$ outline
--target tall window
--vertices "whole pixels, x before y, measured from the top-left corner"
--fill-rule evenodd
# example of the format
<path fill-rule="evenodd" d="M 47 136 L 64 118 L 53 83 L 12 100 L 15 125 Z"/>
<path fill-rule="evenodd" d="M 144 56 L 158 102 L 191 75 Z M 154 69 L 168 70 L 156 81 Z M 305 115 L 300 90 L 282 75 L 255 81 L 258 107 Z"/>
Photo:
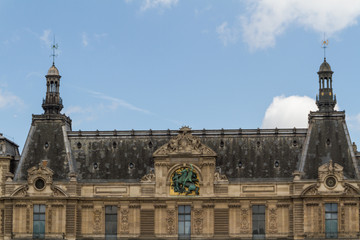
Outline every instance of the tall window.
<path fill-rule="evenodd" d="M 116 240 L 117 238 L 117 206 L 105 206 L 105 236 L 106 240 Z"/>
<path fill-rule="evenodd" d="M 338 236 L 338 204 L 336 203 L 328 203 L 326 204 L 325 205 L 325 232 L 326 238 L 335 238 L 335 240 Z"/>
<path fill-rule="evenodd" d="M 252 208 L 252 225 L 253 235 L 253 239 L 265 239 L 265 206 L 263 205 L 253 205 Z"/>
<path fill-rule="evenodd" d="M 178 207 L 178 232 L 179 238 L 184 239 L 190 238 L 191 234 L 191 206 L 185 205 L 181 205 L 179 206 Z"/>
<path fill-rule="evenodd" d="M 45 239 L 45 205 L 39 204 L 35 204 L 33 210 L 33 238 L 36 239 Z"/>

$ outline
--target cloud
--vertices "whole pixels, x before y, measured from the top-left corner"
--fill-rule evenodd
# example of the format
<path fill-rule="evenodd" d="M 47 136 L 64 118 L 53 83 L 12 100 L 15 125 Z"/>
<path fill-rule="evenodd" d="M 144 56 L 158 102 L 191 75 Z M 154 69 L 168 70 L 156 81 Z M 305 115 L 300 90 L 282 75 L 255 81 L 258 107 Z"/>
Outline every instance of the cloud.
<path fill-rule="evenodd" d="M 150 114 L 150 112 L 149 111 L 135 106 L 129 103 L 124 100 L 117 98 L 112 97 L 99 92 L 91 91 L 87 91 L 90 93 L 95 97 L 98 98 L 110 101 L 111 102 L 111 106 L 110 104 L 109 107 L 111 110 L 115 110 L 119 107 L 122 107 L 131 110 L 141 112 L 146 114 Z"/>
<path fill-rule="evenodd" d="M 237 28 L 232 28 L 228 27 L 228 23 L 226 22 L 224 22 L 216 28 L 216 31 L 220 40 L 222 41 L 224 46 L 226 46 L 230 43 L 236 43 L 238 39 L 239 32 Z"/>
<path fill-rule="evenodd" d="M 273 98 L 273 101 L 267 109 L 262 123 L 262 128 L 276 128 L 274 127 L 283 128 L 291 128 L 295 127 L 300 128 L 306 128 L 308 124 L 308 115 L 310 111 L 315 111 L 318 109 L 315 103 L 315 100 L 309 97 L 305 96 L 291 96 L 287 97 L 283 96 L 278 96 Z"/>
<path fill-rule="evenodd" d="M 82 43 L 84 47 L 87 47 L 88 45 L 88 37 L 86 33 L 84 31 L 82 34 Z"/>
<path fill-rule="evenodd" d="M 170 8 L 174 6 L 178 3 L 178 0 L 143 0 L 142 3 L 141 8 L 140 6 L 140 11 L 144 12 L 145 11 L 150 9 L 157 8 L 163 9 L 166 8 Z M 125 0 L 126 3 L 129 3 L 133 1 L 134 0 Z"/>
<path fill-rule="evenodd" d="M 309 29 L 322 34 L 325 33 L 330 36 L 350 26 L 357 24 L 357 19 L 360 14 L 360 0 L 344 0 L 342 1 L 336 0 L 258 0 L 256 1 L 247 1 L 247 13 L 240 16 L 235 22 L 234 26 L 227 28 L 230 32 L 238 29 L 242 31 L 243 40 L 248 44 L 251 50 L 262 49 L 275 46 L 276 38 L 285 32 L 291 26 L 299 26 L 305 29 Z"/>
<path fill-rule="evenodd" d="M 199 15 L 211 10 L 212 9 L 212 5 L 209 5 L 201 9 L 197 9 L 197 7 L 194 11 L 195 16 L 199 16 Z"/>
<path fill-rule="evenodd" d="M 43 43 L 45 46 L 51 48 L 52 44 L 52 42 L 50 38 L 51 30 L 44 30 L 42 35 L 40 36 L 39 37 L 39 38 Z"/>
<path fill-rule="evenodd" d="M 10 92 L 2 91 L 4 90 L 0 89 L 0 109 L 4 109 L 9 107 L 18 106 L 23 106 L 24 103 L 23 102 L 19 97 Z"/>
<path fill-rule="evenodd" d="M 349 123 L 349 127 L 351 127 L 355 129 L 356 130 L 360 130 L 360 113 L 354 116 L 347 116 L 347 120 Z"/>

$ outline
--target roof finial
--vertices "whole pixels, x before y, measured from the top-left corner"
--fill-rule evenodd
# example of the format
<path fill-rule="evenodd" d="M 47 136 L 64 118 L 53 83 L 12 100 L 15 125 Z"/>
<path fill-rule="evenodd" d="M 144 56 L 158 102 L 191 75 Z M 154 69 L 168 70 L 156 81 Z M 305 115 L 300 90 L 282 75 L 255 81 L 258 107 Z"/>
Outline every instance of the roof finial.
<path fill-rule="evenodd" d="M 322 47 L 324 50 L 324 60 L 326 63 L 326 49 L 329 41 L 325 38 L 325 32 L 324 35 L 324 40 L 322 42 Z"/>
<path fill-rule="evenodd" d="M 53 45 L 51 47 L 53 51 L 53 53 L 50 55 L 53 59 L 53 66 L 55 66 L 55 57 L 57 57 L 57 54 L 55 52 L 58 48 L 58 45 L 55 41 L 55 36 L 54 34 L 54 38 Z"/>

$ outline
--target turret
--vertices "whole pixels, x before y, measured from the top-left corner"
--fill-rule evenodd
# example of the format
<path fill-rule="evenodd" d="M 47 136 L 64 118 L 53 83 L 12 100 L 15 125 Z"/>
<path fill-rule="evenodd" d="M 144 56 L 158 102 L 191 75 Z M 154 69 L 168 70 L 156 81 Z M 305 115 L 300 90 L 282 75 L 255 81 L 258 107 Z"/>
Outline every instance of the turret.
<path fill-rule="evenodd" d="M 334 111 L 334 108 L 336 104 L 336 95 L 333 94 L 332 83 L 332 76 L 333 72 L 331 69 L 330 65 L 326 62 L 326 58 L 324 58 L 324 62 L 322 63 L 318 72 L 319 78 L 319 95 L 317 95 L 316 99 L 316 103 L 318 107 L 320 112 L 330 112 Z"/>
<path fill-rule="evenodd" d="M 47 85 L 46 97 L 47 98 L 43 99 L 43 103 L 42 106 L 45 112 L 45 114 L 59 114 L 63 107 L 62 103 L 62 99 L 61 99 L 59 90 L 60 84 L 60 79 L 61 77 L 58 70 L 53 63 L 53 64 L 48 71 L 47 75 L 45 76 L 46 78 L 46 87 Z"/>

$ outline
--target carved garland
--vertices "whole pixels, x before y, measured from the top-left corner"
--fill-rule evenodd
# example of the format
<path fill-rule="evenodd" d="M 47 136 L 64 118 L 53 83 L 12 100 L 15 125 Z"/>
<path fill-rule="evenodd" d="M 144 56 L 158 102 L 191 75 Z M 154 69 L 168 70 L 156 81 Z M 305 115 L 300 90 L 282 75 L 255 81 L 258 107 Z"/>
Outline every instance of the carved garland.
<path fill-rule="evenodd" d="M 277 209 L 275 208 L 270 208 L 269 213 L 270 217 L 269 215 L 270 222 L 269 220 L 269 232 L 272 233 L 276 233 L 278 232 L 277 227 Z"/>
<path fill-rule="evenodd" d="M 171 235 L 175 234 L 175 210 L 173 209 L 168 209 L 167 212 L 167 219 L 166 217 L 167 225 L 167 234 Z"/>
<path fill-rule="evenodd" d="M 195 234 L 200 235 L 202 234 L 203 230 L 203 209 L 195 209 L 194 212 L 194 218 L 195 224 L 194 226 L 195 230 Z"/>
<path fill-rule="evenodd" d="M 241 208 L 241 221 L 240 225 L 241 233 L 248 233 L 249 231 L 249 225 L 250 227 L 248 219 L 249 217 L 249 209 L 247 208 Z"/>
<path fill-rule="evenodd" d="M 101 209 L 97 209 L 95 210 L 94 211 L 94 233 L 101 233 L 101 217 L 102 213 Z"/>
<path fill-rule="evenodd" d="M 127 209 L 121 209 L 121 233 L 124 234 L 128 234 L 129 232 L 129 223 L 128 218 L 129 220 L 129 210 Z"/>

